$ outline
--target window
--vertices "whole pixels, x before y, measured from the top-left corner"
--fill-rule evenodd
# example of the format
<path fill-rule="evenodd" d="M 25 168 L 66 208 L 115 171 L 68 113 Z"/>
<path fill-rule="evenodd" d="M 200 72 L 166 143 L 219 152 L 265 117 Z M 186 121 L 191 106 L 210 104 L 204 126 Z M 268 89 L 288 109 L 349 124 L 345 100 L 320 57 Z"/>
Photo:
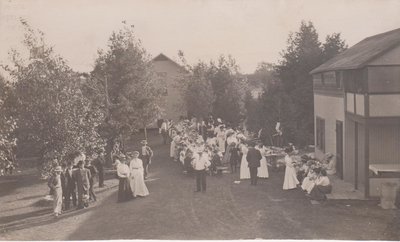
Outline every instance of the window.
<path fill-rule="evenodd" d="M 325 120 L 319 117 L 316 117 L 316 147 L 320 149 L 321 151 L 325 152 Z"/>

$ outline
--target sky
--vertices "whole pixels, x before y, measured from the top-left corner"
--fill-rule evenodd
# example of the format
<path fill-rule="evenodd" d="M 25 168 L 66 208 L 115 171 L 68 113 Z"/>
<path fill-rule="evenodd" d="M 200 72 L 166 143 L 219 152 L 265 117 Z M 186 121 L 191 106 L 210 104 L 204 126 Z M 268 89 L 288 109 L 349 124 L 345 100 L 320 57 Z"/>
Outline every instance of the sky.
<path fill-rule="evenodd" d="M 339 32 L 350 47 L 368 36 L 400 28 L 400 0 L 197 0 L 106 0 L 0 0 L 0 64 L 9 64 L 8 53 L 11 48 L 22 50 L 23 31 L 18 18 L 26 18 L 30 25 L 44 32 L 47 43 L 53 46 L 56 52 L 65 58 L 74 70 L 87 73 L 92 70 L 98 49 L 105 49 L 111 33 L 122 28 L 122 21 L 135 25 L 135 33 L 149 53 L 154 57 L 162 53 L 174 60 L 178 59 L 177 54 L 179 50 L 183 51 L 189 63 L 194 64 L 199 60 L 208 61 L 222 54 L 234 57 L 243 73 L 253 73 L 260 62 L 277 63 L 281 57 L 280 53 L 286 48 L 289 34 L 298 31 L 302 20 L 312 21 L 322 42 L 328 34 Z"/>

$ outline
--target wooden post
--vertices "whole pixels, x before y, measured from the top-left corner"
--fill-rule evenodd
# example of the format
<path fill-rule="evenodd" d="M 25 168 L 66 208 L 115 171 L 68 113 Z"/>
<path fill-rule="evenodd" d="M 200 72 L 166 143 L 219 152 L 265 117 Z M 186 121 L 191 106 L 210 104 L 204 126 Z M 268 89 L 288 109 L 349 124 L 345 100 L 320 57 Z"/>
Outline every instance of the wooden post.
<path fill-rule="evenodd" d="M 147 140 L 147 129 L 145 124 L 144 126 L 144 132 L 145 140 Z"/>
<path fill-rule="evenodd" d="M 358 127 L 359 127 L 357 122 L 355 122 L 355 177 L 354 184 L 356 191 L 358 188 L 358 149 Z"/>
<path fill-rule="evenodd" d="M 369 95 L 367 94 L 366 93 L 364 101 L 365 105 L 365 138 L 364 142 L 365 142 L 364 146 L 365 166 L 365 190 L 364 194 L 367 199 L 369 196 L 369 192 L 370 188 L 369 183 L 369 168 L 370 158 L 370 154 L 369 149 L 370 151 L 369 136 L 370 127 L 369 116 Z"/>

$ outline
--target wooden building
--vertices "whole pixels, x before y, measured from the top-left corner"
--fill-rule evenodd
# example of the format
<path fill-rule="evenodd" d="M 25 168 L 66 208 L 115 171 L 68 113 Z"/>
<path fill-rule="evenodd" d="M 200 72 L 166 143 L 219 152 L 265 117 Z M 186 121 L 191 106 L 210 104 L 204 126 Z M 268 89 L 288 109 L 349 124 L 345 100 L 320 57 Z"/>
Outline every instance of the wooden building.
<path fill-rule="evenodd" d="M 380 195 L 381 184 L 388 181 L 400 184 L 400 28 L 391 31 L 366 38 L 352 47 L 311 71 L 313 78 L 314 92 L 315 134 L 316 156 L 321 159 L 323 154 L 329 152 L 337 155 L 337 175 L 344 180 L 353 184 L 355 189 L 362 190 L 366 197 L 375 197 Z"/>
<path fill-rule="evenodd" d="M 165 97 L 165 101 L 163 107 L 164 110 L 163 119 L 171 119 L 177 122 L 181 116 L 187 116 L 187 112 L 184 104 L 182 100 L 182 96 L 178 86 L 177 78 L 182 75 L 184 70 L 183 67 L 178 64 L 163 54 L 161 53 L 153 59 L 153 66 L 155 70 L 159 77 L 163 79 L 166 85 L 167 92 Z"/>

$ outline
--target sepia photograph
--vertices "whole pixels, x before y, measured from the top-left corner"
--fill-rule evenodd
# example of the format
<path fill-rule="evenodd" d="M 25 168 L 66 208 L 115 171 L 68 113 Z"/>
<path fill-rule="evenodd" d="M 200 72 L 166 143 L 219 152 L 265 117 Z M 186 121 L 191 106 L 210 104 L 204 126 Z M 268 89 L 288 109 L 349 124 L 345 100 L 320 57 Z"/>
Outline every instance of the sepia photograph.
<path fill-rule="evenodd" d="M 0 0 L 0 241 L 169 240 L 190 240 L 323 241 L 400 241 L 400 0 L 55 0 Z"/>

